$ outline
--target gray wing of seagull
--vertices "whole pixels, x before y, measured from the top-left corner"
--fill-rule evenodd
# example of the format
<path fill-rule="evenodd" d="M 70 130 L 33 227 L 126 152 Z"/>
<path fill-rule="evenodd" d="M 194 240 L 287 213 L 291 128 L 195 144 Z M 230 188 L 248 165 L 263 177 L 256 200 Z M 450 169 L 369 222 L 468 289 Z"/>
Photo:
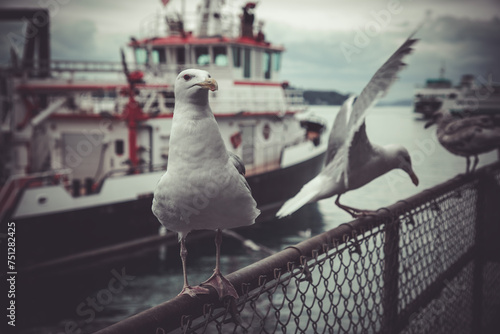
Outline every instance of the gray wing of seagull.
<path fill-rule="evenodd" d="M 246 187 L 251 191 L 251 189 L 245 177 L 246 169 L 243 162 L 239 156 L 234 153 L 230 151 L 227 151 L 228 155 L 229 155 L 229 159 L 240 174 L 241 175 L 243 180 Z"/>
<path fill-rule="evenodd" d="M 337 114 L 330 133 L 326 155 L 325 164 L 326 165 L 332 161 L 338 151 L 344 143 L 347 136 L 347 122 L 349 118 L 350 114 L 352 110 L 352 106 L 355 96 L 356 95 L 351 95 L 344 102 L 342 106 Z"/>
<path fill-rule="evenodd" d="M 234 153 L 230 151 L 227 151 L 228 155 L 229 155 L 229 159 L 233 164 L 240 174 L 244 176 L 246 174 L 246 170 L 243 162 L 239 156 Z"/>
<path fill-rule="evenodd" d="M 411 53 L 413 44 L 418 41 L 410 36 L 379 69 L 362 91 L 352 106 L 352 111 L 347 125 L 348 131 L 348 136 L 345 147 L 347 156 L 347 159 L 343 159 L 344 182 L 348 188 L 349 182 L 349 170 L 355 170 L 355 166 L 361 166 L 369 160 L 373 153 L 373 148 L 366 134 L 365 118 L 368 110 L 376 103 L 378 99 L 384 96 L 397 78 L 397 74 L 407 65 L 401 61 L 407 55 Z"/>

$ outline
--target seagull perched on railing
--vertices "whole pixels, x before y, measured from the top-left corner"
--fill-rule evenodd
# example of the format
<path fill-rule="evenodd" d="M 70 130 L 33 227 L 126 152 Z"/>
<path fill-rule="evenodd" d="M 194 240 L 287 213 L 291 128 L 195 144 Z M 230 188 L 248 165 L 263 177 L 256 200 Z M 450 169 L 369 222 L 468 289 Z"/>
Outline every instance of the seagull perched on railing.
<path fill-rule="evenodd" d="M 214 287 L 221 298 L 228 295 L 238 298 L 238 294 L 229 281 L 223 277 L 220 271 L 220 246 L 222 238 L 222 229 L 251 225 L 260 213 L 251 194 L 250 188 L 244 176 L 245 168 L 239 157 L 227 151 L 214 116 L 208 102 L 208 90 L 214 91 L 218 89 L 217 82 L 204 70 L 188 69 L 179 74 L 175 83 L 175 105 L 170 135 L 168 168 L 155 189 L 152 210 L 156 217 L 167 229 L 178 233 L 180 244 L 180 253 L 183 265 L 184 285 L 180 294 L 186 294 L 193 297 L 199 294 L 208 294 L 209 290 L 202 286 L 190 286 L 187 279 L 186 266 L 187 251 L 185 243 L 186 237 L 192 230 L 211 229 L 216 230 L 216 265 L 213 276 L 201 284 Z"/>
<path fill-rule="evenodd" d="M 437 111 L 433 114 L 431 120 L 425 124 L 425 129 L 436 123 L 437 125 L 436 135 L 439 141 L 444 148 L 453 154 L 466 157 L 466 173 L 470 173 L 474 171 L 479 161 L 478 155 L 500 148 L 500 116 L 496 115 L 463 113 L 454 115 L 448 109 L 444 108 Z M 472 168 L 470 168 L 470 157 L 474 157 Z"/>
<path fill-rule="evenodd" d="M 365 117 L 370 107 L 381 97 L 385 95 L 391 85 L 395 81 L 397 73 L 405 66 L 401 59 L 412 51 L 412 46 L 417 40 L 410 37 L 405 41 L 374 75 L 358 97 L 350 96 L 343 104 L 335 119 L 329 139 L 324 169 L 303 187 L 296 196 L 285 202 L 276 215 L 280 218 L 291 214 L 306 204 L 337 195 L 336 205 L 355 217 L 370 212 L 342 205 L 339 201 L 341 195 L 350 190 L 359 188 L 391 170 L 398 167 L 408 173 L 413 183 L 418 186 L 418 179 L 412 168 L 411 159 L 407 150 L 402 145 L 394 145 L 380 146 L 370 143 L 366 133 Z"/>

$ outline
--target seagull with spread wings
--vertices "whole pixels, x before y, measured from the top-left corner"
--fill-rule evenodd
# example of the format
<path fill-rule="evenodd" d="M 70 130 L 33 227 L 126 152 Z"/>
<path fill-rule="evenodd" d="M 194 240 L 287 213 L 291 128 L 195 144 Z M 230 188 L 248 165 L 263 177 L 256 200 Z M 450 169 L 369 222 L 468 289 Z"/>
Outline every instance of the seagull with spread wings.
<path fill-rule="evenodd" d="M 209 290 L 202 285 L 214 287 L 220 298 L 227 296 L 238 297 L 236 290 L 220 271 L 220 247 L 222 239 L 222 229 L 252 225 L 260 213 L 251 194 L 250 188 L 244 176 L 245 168 L 239 157 L 227 151 L 208 101 L 208 90 L 214 91 L 218 89 L 217 83 L 206 70 L 188 69 L 179 74 L 175 83 L 175 105 L 169 144 L 169 155 L 167 171 L 161 178 L 155 190 L 152 206 L 152 211 L 158 219 L 167 229 L 178 233 L 184 278 L 184 285 L 180 294 L 186 294 L 193 297 L 199 294 L 208 294 Z M 199 286 L 190 286 L 187 279 L 186 266 L 187 249 L 185 243 L 187 234 L 192 231 L 203 229 L 216 230 L 216 265 L 213 276 Z"/>
<path fill-rule="evenodd" d="M 369 211 L 357 209 L 343 205 L 339 201 L 341 195 L 348 191 L 359 188 L 393 169 L 399 168 L 408 173 L 413 183 L 417 186 L 419 181 L 413 170 L 409 153 L 403 146 L 394 144 L 382 146 L 371 143 L 368 138 L 366 132 L 365 118 L 368 111 L 380 97 L 384 96 L 397 77 L 397 73 L 406 66 L 401 60 L 412 51 L 412 46 L 418 41 L 410 36 L 377 71 L 356 99 L 352 95 L 345 101 L 336 117 L 330 134 L 324 168 L 318 175 L 302 187 L 297 195 L 285 202 L 277 214 L 279 218 L 292 214 L 306 204 L 337 195 L 336 205 L 355 217 L 365 214 Z"/>

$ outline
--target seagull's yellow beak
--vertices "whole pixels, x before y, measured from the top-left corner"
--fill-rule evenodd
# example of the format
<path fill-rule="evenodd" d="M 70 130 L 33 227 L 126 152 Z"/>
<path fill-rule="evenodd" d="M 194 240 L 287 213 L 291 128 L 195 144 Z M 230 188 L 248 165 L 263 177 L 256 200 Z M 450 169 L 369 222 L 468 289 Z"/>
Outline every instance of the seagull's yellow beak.
<path fill-rule="evenodd" d="M 216 80 L 211 78 L 209 78 L 204 81 L 197 84 L 195 84 L 201 87 L 213 91 L 219 90 L 218 89 L 218 85 Z"/>

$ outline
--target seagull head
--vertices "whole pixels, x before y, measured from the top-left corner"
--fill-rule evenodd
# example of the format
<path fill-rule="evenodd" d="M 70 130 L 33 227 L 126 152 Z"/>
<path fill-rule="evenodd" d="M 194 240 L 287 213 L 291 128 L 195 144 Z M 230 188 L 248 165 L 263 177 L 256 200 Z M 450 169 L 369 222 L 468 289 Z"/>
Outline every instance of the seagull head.
<path fill-rule="evenodd" d="M 400 145 L 388 145 L 387 150 L 389 158 L 393 165 L 393 168 L 398 168 L 403 170 L 409 175 L 412 182 L 415 186 L 418 186 L 419 180 L 417 176 L 413 170 L 412 165 L 411 158 L 406 148 Z"/>
<path fill-rule="evenodd" d="M 183 71 L 177 76 L 175 84 L 175 95 L 176 101 L 185 101 L 197 104 L 204 104 L 208 103 L 208 91 L 216 91 L 218 88 L 218 84 L 207 71 L 196 69 L 188 69 Z"/>
<path fill-rule="evenodd" d="M 452 117 L 451 113 L 450 113 L 446 110 L 443 109 L 439 109 L 432 114 L 430 119 L 425 123 L 424 128 L 427 128 L 435 124 L 438 124 L 444 120 Z"/>

